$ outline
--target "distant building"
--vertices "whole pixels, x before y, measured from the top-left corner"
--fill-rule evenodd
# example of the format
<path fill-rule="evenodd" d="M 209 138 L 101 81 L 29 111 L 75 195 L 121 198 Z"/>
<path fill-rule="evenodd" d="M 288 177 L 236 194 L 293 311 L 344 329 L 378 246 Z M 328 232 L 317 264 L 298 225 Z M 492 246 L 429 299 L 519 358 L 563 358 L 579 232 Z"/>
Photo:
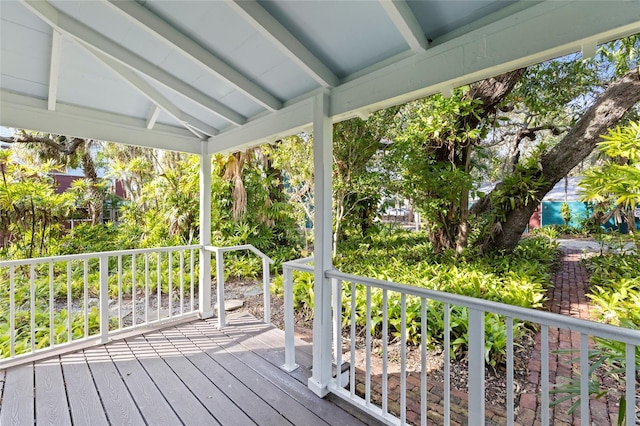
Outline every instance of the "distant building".
<path fill-rule="evenodd" d="M 565 223 L 561 213 L 561 205 L 566 202 L 570 209 L 571 215 L 571 219 L 569 225 L 573 227 L 579 227 L 582 221 L 592 215 L 593 211 L 592 204 L 581 200 L 579 184 L 582 178 L 581 176 L 571 176 L 558 182 L 545 196 L 540 204 L 536 209 L 529 221 L 529 229 L 533 229 L 549 225 L 564 225 Z M 480 186 L 479 191 L 487 194 L 495 187 L 496 183 L 487 183 Z M 636 208 L 636 228 L 640 231 L 640 211 Z M 605 228 L 618 228 L 612 219 L 605 225 Z M 620 228 L 623 233 L 627 229 L 626 224 Z"/>

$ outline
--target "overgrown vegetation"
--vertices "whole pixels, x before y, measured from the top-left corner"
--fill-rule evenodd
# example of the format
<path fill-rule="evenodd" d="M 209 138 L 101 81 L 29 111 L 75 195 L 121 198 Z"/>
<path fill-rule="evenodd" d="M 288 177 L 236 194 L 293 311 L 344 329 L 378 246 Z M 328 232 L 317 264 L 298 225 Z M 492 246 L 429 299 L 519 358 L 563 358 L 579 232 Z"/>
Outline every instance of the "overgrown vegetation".
<path fill-rule="evenodd" d="M 48 347 L 52 339 L 55 345 L 97 334 L 99 330 L 99 263 L 97 259 L 90 259 L 86 263 L 82 260 L 63 261 L 36 265 L 33 271 L 33 288 L 31 282 L 32 273 L 29 266 L 15 266 L 12 273 L 10 268 L 1 268 L 0 280 L 8 284 L 0 286 L 0 357 L 8 357 L 10 353 L 10 305 L 11 299 L 9 282 L 13 281 L 13 291 L 15 331 L 15 355 L 30 351 L 33 333 L 33 344 L 36 349 Z M 162 305 L 169 306 L 168 299 L 171 293 L 173 306 L 179 309 L 180 303 L 188 304 L 191 287 L 198 293 L 198 256 L 195 252 L 193 261 L 188 250 L 184 255 L 182 276 L 177 252 L 173 255 L 170 269 L 168 253 L 147 255 L 142 254 L 122 256 L 119 262 L 117 257 L 110 257 L 108 267 L 111 272 L 108 283 L 109 300 L 121 298 L 126 301 L 134 298 L 141 302 L 147 294 L 154 298 L 160 292 L 163 298 Z M 111 317 L 110 329 L 118 329 L 117 317 Z M 136 266 L 134 278 L 132 264 L 135 256 Z M 88 313 L 85 325 L 85 300 Z M 181 281 L 184 285 L 181 293 L 179 285 Z M 71 316 L 71 324 L 69 333 L 69 316 Z M 169 292 L 170 280 L 173 287 Z M 50 279 L 50 267 L 53 272 Z M 118 269 L 122 272 L 119 278 Z M 194 267 L 192 274 L 191 263 Z"/>
<path fill-rule="evenodd" d="M 436 254 L 424 233 L 397 231 L 366 238 L 352 239 L 340 247 L 340 256 L 335 260 L 336 267 L 344 272 L 406 284 L 531 308 L 542 308 L 552 268 L 556 260 L 556 244 L 544 238 L 524 239 L 512 255 L 477 256 L 476 252 L 469 251 L 462 257 L 456 256 L 454 251 Z M 500 315 L 487 314 L 485 322 L 486 361 L 494 367 L 506 360 L 506 323 Z M 452 305 L 451 314 L 451 329 L 452 355 L 462 357 L 466 352 L 468 341 L 468 328 L 467 309 Z M 441 347 L 444 338 L 443 303 L 427 300 L 427 344 Z M 313 278 L 310 273 L 294 273 L 294 302 L 297 309 L 311 309 L 313 305 Z M 421 308 L 419 297 L 407 297 L 407 340 L 411 345 L 420 343 Z M 400 329 L 400 295 L 390 292 L 388 304 L 389 332 L 394 339 L 399 339 Z M 371 296 L 372 334 L 379 337 L 382 330 L 382 291 L 374 288 Z M 362 285 L 358 285 L 356 295 L 356 324 L 363 329 L 366 325 L 366 291 Z M 343 314 L 351 311 L 351 285 L 343 282 Z M 516 340 L 529 330 L 525 323 L 517 323 L 515 327 Z M 282 292 L 282 280 L 276 281 L 276 292 Z M 343 315 L 344 325 L 348 324 L 350 315 Z"/>

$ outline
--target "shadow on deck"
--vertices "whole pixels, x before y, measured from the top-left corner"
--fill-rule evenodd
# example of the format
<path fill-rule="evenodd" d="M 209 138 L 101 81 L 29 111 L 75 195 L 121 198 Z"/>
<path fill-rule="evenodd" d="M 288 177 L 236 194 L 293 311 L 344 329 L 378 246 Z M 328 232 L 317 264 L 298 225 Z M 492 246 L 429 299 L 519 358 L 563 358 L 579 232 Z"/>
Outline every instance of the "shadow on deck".
<path fill-rule="evenodd" d="M 326 399 L 320 399 L 307 388 L 306 383 L 310 376 L 311 345 L 297 340 L 297 362 L 302 366 L 290 374 L 278 368 L 284 361 L 284 332 L 245 314 L 228 317 L 229 327 L 217 330 L 215 320 L 198 320 L 103 345 L 0 371 L 0 425 L 50 424 L 100 425 L 141 424 L 168 425 L 178 424 L 197 425 L 279 425 L 283 424 L 306 425 L 351 425 L 364 424 L 355 414 L 371 425 L 372 419 L 364 418 L 361 413 L 350 413 Z"/>

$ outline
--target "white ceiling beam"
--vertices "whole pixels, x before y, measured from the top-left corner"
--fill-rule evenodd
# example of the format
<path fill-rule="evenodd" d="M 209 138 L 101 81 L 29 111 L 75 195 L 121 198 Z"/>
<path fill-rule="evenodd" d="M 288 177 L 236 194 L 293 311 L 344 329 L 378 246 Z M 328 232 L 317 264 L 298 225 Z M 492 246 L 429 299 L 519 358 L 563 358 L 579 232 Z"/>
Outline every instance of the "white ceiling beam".
<path fill-rule="evenodd" d="M 419 54 L 401 58 L 396 62 L 374 70 L 368 74 L 352 79 L 331 90 L 330 109 L 334 122 L 355 116 L 362 110 L 373 111 L 436 93 L 447 88 L 456 87 L 529 65 L 581 50 L 581 46 L 590 40 L 604 42 L 640 32 L 640 24 L 636 17 L 640 15 L 640 2 L 616 2 L 615 12 L 606 2 L 565 1 L 561 2 L 546 1 L 523 10 L 512 16 L 477 29 L 465 36 L 438 44 Z M 309 126 L 312 111 L 296 106 L 305 104 L 303 100 L 287 109 L 286 119 L 280 120 L 280 116 L 271 114 L 249 122 L 243 127 L 221 132 L 218 136 L 210 138 L 210 153 L 235 150 L 256 145 L 272 136 L 293 134 Z M 566 32 L 566 22 L 571 22 L 575 19 L 586 24 Z"/>
<path fill-rule="evenodd" d="M 152 129 L 156 123 L 158 118 L 161 111 L 161 110 L 157 105 L 153 104 L 152 103 L 147 119 L 146 126 L 144 126 L 148 129 Z"/>
<path fill-rule="evenodd" d="M 108 0 L 110 4 L 119 10 L 139 27 L 168 43 L 195 62 L 199 63 L 215 76 L 222 79 L 268 110 L 274 111 L 282 108 L 282 102 L 254 82 L 187 36 L 153 13 L 148 9 L 134 1 L 122 1 Z"/>
<path fill-rule="evenodd" d="M 56 106 L 57 98 L 59 76 L 61 56 L 62 40 L 62 35 L 60 32 L 53 30 L 51 52 L 49 76 L 48 103 L 48 110 L 54 111 Z"/>
<path fill-rule="evenodd" d="M 449 99 L 453 97 L 454 93 L 454 87 L 450 85 L 443 86 L 440 90 L 441 95 L 446 99 Z"/>
<path fill-rule="evenodd" d="M 120 143 L 131 145 L 197 154 L 200 153 L 200 147 L 201 141 L 186 130 L 181 128 L 158 124 L 151 130 L 145 128 L 146 121 L 123 115 L 58 103 L 55 111 L 47 110 L 47 100 L 40 100 L 6 91 L 0 90 L 0 125 L 7 127 L 28 129 L 39 131 Z"/>
<path fill-rule="evenodd" d="M 607 2 L 568 1 L 544 1 L 453 39 L 442 42 L 436 39 L 428 50 L 344 83 L 331 91 L 331 112 L 334 117 L 367 107 L 375 110 L 395 105 L 432 94 L 447 86 L 457 87 L 581 50 L 582 46 L 592 42 L 601 43 L 640 32 L 640 2 L 615 2 L 615 8 Z M 582 22 L 570 31 L 566 30 L 566 22 Z"/>
<path fill-rule="evenodd" d="M 145 75 L 215 114 L 236 125 L 242 125 L 247 119 L 240 114 L 206 95 L 198 90 L 136 54 L 126 49 L 80 22 L 58 10 L 46 1 L 32 0 L 21 0 L 24 5 L 57 31 L 67 34 L 81 42 L 98 50 L 128 67 Z"/>
<path fill-rule="evenodd" d="M 278 111 L 250 121 L 240 128 L 234 128 L 223 132 L 216 136 L 209 138 L 209 154 L 233 152 L 249 148 L 263 143 L 272 141 L 279 136 L 287 136 L 295 134 L 301 131 L 312 123 L 313 103 L 313 96 L 284 108 Z"/>
<path fill-rule="evenodd" d="M 308 75 L 325 88 L 336 87 L 339 83 L 339 79 L 325 64 L 312 53 L 277 20 L 255 0 L 234 0 L 228 3 L 245 21 L 267 38 L 292 61 L 305 71 Z"/>
<path fill-rule="evenodd" d="M 382 7 L 413 52 L 419 53 L 425 50 L 428 45 L 427 39 L 416 17 L 405 0 L 380 0 Z"/>
<path fill-rule="evenodd" d="M 91 47 L 86 47 L 86 49 L 131 85 L 137 91 L 151 101 L 190 131 L 192 127 L 210 136 L 218 134 L 218 130 L 201 121 L 196 118 L 184 113 L 161 94 L 134 71 L 95 49 Z M 198 138 L 201 134 L 195 133 Z"/>
<path fill-rule="evenodd" d="M 597 50 L 597 45 L 595 41 L 589 41 L 591 42 L 584 43 L 581 48 L 582 58 L 583 59 L 587 59 L 594 58 L 596 54 Z"/>

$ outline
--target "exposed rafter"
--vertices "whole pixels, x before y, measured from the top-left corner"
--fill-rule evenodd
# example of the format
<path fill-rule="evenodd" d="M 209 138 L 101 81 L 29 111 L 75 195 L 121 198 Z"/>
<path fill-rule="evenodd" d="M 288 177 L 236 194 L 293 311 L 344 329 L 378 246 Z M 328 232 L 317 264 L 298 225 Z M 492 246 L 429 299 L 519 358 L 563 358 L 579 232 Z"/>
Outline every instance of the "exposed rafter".
<path fill-rule="evenodd" d="M 60 68 L 62 41 L 62 34 L 59 32 L 54 30 L 52 36 L 51 56 L 50 61 L 49 78 L 48 101 L 48 109 L 54 112 L 57 101 L 58 81 Z"/>
<path fill-rule="evenodd" d="M 265 108 L 272 111 L 280 109 L 282 105 L 281 101 L 241 73 L 181 32 L 143 6 L 134 1 L 122 1 L 108 0 L 109 4 L 121 11 L 139 27 L 165 41 L 181 51 L 184 55 L 201 64 L 213 74 L 225 81 Z"/>
<path fill-rule="evenodd" d="M 211 112 L 237 125 L 243 125 L 246 121 L 246 117 L 229 108 L 136 54 L 126 49 L 82 23 L 58 10 L 46 1 L 32 0 L 21 0 L 27 7 L 56 30 L 69 35 L 75 39 L 102 52 L 106 55 L 134 70 L 138 71 L 170 89 L 195 102 Z"/>
<path fill-rule="evenodd" d="M 137 119 L 122 115 L 64 104 L 59 102 L 55 111 L 47 110 L 47 101 L 0 90 L 0 111 L 2 111 L 2 125 L 7 127 L 24 128 L 33 130 L 116 142 L 139 146 L 198 154 L 200 150 L 201 141 L 185 129 L 160 124 L 156 124 L 153 130 L 145 129 L 145 119 Z"/>
<path fill-rule="evenodd" d="M 201 132 L 210 136 L 218 134 L 218 130 L 195 118 L 184 113 L 161 94 L 134 71 L 102 53 L 96 49 L 87 46 L 88 51 L 128 82 L 132 87 L 180 123 L 186 128 L 194 133 L 198 137 L 202 137 Z M 193 132 L 192 128 L 196 130 L 200 132 Z"/>
<path fill-rule="evenodd" d="M 637 18 L 640 8 L 640 2 L 616 2 L 616 14 L 607 13 L 610 7 L 606 2 L 556 1 L 543 1 L 518 12 L 452 39 L 443 41 L 437 39 L 429 49 L 347 82 L 332 90 L 331 105 L 331 115 L 339 116 L 364 107 L 376 110 L 429 95 L 453 87 L 457 87 L 507 72 L 517 68 L 534 64 L 581 50 L 583 45 L 593 43 L 597 44 L 640 32 L 640 22 Z M 566 22 L 575 22 L 589 23 L 566 31 Z M 626 23 L 620 19 L 621 15 L 626 17 Z"/>
<path fill-rule="evenodd" d="M 601 2 L 542 2 L 514 15 L 492 23 L 449 42 L 432 47 L 420 54 L 412 55 L 349 81 L 331 90 L 330 109 L 334 122 L 358 115 L 357 111 L 373 111 L 443 91 L 448 92 L 451 88 L 494 76 L 527 65 L 537 63 L 580 50 L 582 46 L 592 41 L 603 42 L 640 32 L 640 21 L 634 18 L 640 8 L 639 4 L 631 2 L 616 3 L 622 16 L 628 16 L 628 24 L 621 23 L 620 18 L 607 15 L 606 11 L 609 6 Z M 276 135 L 287 135 L 309 125 L 309 113 L 304 109 L 305 101 L 286 107 L 287 114 L 272 114 L 251 121 L 241 128 L 230 129 L 211 139 L 210 152 L 233 150 L 235 145 L 245 148 L 253 146 Z M 563 23 L 570 21 L 573 17 L 578 17 L 591 25 L 576 28 L 573 33 L 566 31 Z M 518 27 L 518 43 L 512 40 L 514 26 Z M 544 38 L 533 36 L 542 30 L 548 35 Z"/>
<path fill-rule="evenodd" d="M 387 14 L 406 42 L 413 51 L 417 53 L 424 51 L 427 47 L 427 40 L 423 31 L 418 21 L 405 0 L 380 0 L 382 6 Z"/>
<path fill-rule="evenodd" d="M 161 110 L 157 105 L 153 104 L 152 105 L 147 118 L 146 127 L 148 129 L 152 129 L 156 123 L 158 118 L 161 111 Z"/>
<path fill-rule="evenodd" d="M 337 86 L 339 81 L 336 75 L 320 60 L 312 53 L 298 40 L 279 22 L 255 0 L 234 0 L 228 3 L 242 18 L 254 28 L 262 33 L 290 59 L 304 70 L 307 74 L 324 87 L 329 88 Z"/>
<path fill-rule="evenodd" d="M 220 153 L 233 152 L 248 148 L 262 142 L 272 140 L 301 131 L 306 127 L 310 125 L 312 121 L 313 105 L 313 96 L 288 106 L 274 113 L 253 120 L 241 127 L 231 129 L 209 139 L 209 154 Z"/>

